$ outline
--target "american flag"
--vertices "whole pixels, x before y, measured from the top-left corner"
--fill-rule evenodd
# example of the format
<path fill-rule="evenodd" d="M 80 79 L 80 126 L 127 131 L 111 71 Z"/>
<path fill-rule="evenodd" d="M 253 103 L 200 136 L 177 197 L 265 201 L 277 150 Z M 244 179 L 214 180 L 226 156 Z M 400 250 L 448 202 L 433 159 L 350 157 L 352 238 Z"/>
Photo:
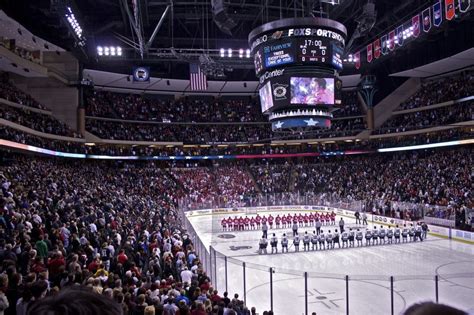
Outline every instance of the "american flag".
<path fill-rule="evenodd" d="M 207 90 L 207 79 L 206 75 L 202 72 L 199 65 L 195 63 L 191 63 L 190 66 L 190 87 L 192 91 Z"/>

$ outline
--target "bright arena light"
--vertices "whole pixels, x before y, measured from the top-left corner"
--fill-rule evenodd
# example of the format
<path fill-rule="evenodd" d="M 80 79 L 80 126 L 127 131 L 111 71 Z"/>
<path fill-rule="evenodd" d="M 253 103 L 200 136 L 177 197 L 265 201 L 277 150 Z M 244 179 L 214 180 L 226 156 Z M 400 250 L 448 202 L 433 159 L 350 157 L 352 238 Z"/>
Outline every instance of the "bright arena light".
<path fill-rule="evenodd" d="M 122 47 L 118 46 L 97 46 L 97 55 L 100 56 L 112 56 L 114 57 L 123 55 Z"/>

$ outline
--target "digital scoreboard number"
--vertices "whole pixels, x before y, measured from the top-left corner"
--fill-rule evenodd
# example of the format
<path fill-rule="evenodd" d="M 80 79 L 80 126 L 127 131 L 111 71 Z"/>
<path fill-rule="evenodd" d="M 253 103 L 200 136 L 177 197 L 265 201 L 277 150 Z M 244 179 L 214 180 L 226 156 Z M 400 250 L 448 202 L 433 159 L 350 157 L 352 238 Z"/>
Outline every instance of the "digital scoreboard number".
<path fill-rule="evenodd" d="M 281 43 L 276 43 L 273 45 L 264 46 L 263 51 L 265 63 L 265 68 L 269 68 L 295 63 L 294 50 L 294 45 L 293 41 L 286 41 Z"/>
<path fill-rule="evenodd" d="M 328 63 L 331 59 L 331 51 L 329 46 L 328 41 L 319 39 L 299 39 L 298 42 L 298 62 L 305 63 Z"/>

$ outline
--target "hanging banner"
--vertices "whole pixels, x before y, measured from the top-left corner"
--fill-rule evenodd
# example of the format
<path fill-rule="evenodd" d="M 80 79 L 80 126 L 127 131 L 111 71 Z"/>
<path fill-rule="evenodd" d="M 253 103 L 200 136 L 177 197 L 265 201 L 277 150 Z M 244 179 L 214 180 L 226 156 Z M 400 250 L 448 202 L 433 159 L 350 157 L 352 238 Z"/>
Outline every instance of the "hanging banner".
<path fill-rule="evenodd" d="M 383 37 L 382 35 L 381 42 L 381 51 L 383 55 L 386 55 L 388 52 L 388 37 L 389 36 L 385 35 Z"/>
<path fill-rule="evenodd" d="M 467 12 L 468 8 L 469 10 L 470 4 L 470 0 L 458 0 L 459 2 L 459 11 L 463 13 Z"/>
<path fill-rule="evenodd" d="M 452 20 L 455 16 L 455 11 L 454 0 L 445 0 L 445 15 L 447 20 Z"/>
<path fill-rule="evenodd" d="M 373 45 L 372 43 L 367 45 L 367 62 L 369 62 L 370 63 L 373 59 Z"/>
<path fill-rule="evenodd" d="M 403 25 L 400 25 L 396 30 L 396 39 L 395 43 L 399 45 L 397 46 L 402 46 L 404 41 L 404 37 L 403 32 L 404 30 Z"/>
<path fill-rule="evenodd" d="M 431 8 L 429 7 L 422 11 L 423 30 L 425 32 L 429 32 L 431 28 Z"/>
<path fill-rule="evenodd" d="M 355 65 L 356 69 L 360 69 L 361 65 L 360 55 L 360 51 L 359 51 L 354 55 L 355 61 Z"/>
<path fill-rule="evenodd" d="M 380 57 L 380 38 L 377 38 L 374 43 L 374 56 L 377 60 L 378 57 Z"/>
<path fill-rule="evenodd" d="M 420 30 L 420 15 L 418 14 L 412 18 L 413 35 L 414 37 L 418 37 L 419 36 L 421 31 Z"/>
<path fill-rule="evenodd" d="M 433 25 L 437 27 L 438 27 L 441 25 L 443 17 L 442 16 L 442 7 L 441 0 L 438 1 L 438 2 L 433 5 Z"/>
<path fill-rule="evenodd" d="M 389 33 L 389 38 L 388 47 L 390 51 L 393 51 L 395 47 L 395 30 L 394 30 L 390 32 Z"/>

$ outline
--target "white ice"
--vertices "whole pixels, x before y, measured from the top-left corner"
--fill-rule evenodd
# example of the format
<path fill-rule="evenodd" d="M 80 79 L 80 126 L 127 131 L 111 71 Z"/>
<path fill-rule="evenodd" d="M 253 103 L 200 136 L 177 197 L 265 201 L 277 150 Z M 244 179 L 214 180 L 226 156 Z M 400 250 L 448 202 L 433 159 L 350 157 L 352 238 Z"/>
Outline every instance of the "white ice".
<path fill-rule="evenodd" d="M 426 241 L 417 243 L 382 245 L 367 247 L 304 252 L 301 248 L 299 253 L 295 253 L 292 245 L 287 254 L 257 255 L 258 241 L 262 234 L 261 231 L 222 232 L 220 226 L 221 219 L 229 215 L 203 215 L 188 218 L 191 224 L 207 248 L 211 245 L 218 253 L 216 258 L 209 258 L 217 266 L 207 273 L 214 275 L 213 281 L 221 294 L 226 290 L 225 261 L 224 256 L 227 256 L 227 290 L 231 297 L 236 292 L 242 300 L 244 296 L 243 277 L 243 263 L 246 263 L 246 306 L 255 306 L 260 314 L 265 310 L 270 310 L 270 267 L 274 268 L 273 279 L 273 309 L 275 314 L 305 314 L 305 293 L 304 272 L 308 272 L 308 311 L 319 314 L 346 314 L 346 288 L 345 275 L 349 275 L 349 314 L 391 315 L 390 276 L 394 276 L 394 314 L 399 314 L 413 303 L 424 301 L 435 301 L 435 275 L 439 276 L 439 302 L 457 307 L 470 312 L 474 311 L 474 246 L 429 235 Z M 269 230 L 269 238 L 273 232 L 280 239 L 284 232 L 291 237 L 291 229 Z M 355 221 L 350 218 L 344 218 L 347 227 L 355 226 Z M 233 234 L 234 238 L 227 239 L 219 238 L 219 234 Z M 249 246 L 252 248 L 234 250 L 240 246 Z M 300 228 L 300 232 L 307 230 L 312 232 L 313 228 Z M 322 227 L 326 231 L 339 226 Z"/>

